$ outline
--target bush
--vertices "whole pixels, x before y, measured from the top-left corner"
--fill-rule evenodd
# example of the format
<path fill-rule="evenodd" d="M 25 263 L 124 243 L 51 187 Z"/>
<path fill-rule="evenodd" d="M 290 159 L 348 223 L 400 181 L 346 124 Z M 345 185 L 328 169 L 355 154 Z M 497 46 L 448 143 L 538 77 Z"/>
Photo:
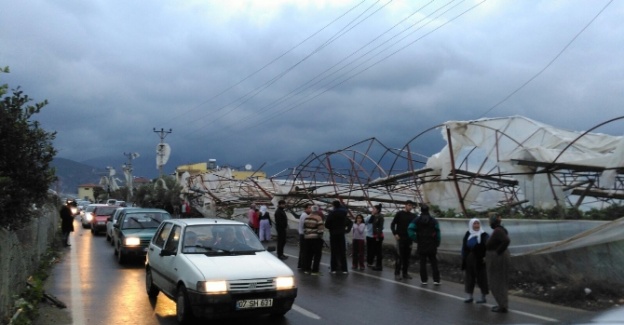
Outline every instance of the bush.
<path fill-rule="evenodd" d="M 47 197 L 50 184 L 56 179 L 54 170 L 50 164 L 57 152 L 52 145 L 56 132 L 50 133 L 40 128 L 39 122 L 31 121 L 32 116 L 40 111 L 47 103 L 46 101 L 32 105 L 27 104 L 32 100 L 18 88 L 13 90 L 11 95 L 7 95 L 8 85 L 4 84 L 0 86 L 0 150 L 3 154 L 0 158 L 0 227 L 5 227 L 11 229 L 19 228 L 25 224 L 32 218 L 31 209 L 34 205 L 42 205 Z M 9 72 L 8 68 L 0 69 L 0 74 Z"/>

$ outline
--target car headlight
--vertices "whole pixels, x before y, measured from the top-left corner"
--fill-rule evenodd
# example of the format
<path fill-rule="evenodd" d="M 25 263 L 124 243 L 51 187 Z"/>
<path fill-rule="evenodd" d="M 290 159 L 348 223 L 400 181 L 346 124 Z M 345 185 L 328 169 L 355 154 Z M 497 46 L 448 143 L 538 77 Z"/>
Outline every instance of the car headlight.
<path fill-rule="evenodd" d="M 85 219 L 89 222 L 91 222 L 93 218 L 93 217 L 92 213 L 88 213 L 85 215 Z"/>
<path fill-rule="evenodd" d="M 275 279 L 276 287 L 277 290 L 282 290 L 291 289 L 295 287 L 294 277 L 290 276 L 288 277 L 278 277 Z"/>
<path fill-rule="evenodd" d="M 76 215 L 78 212 L 78 208 L 74 207 L 71 207 L 71 211 L 72 215 Z"/>
<path fill-rule="evenodd" d="M 140 245 L 140 238 L 134 237 L 129 237 L 124 240 L 125 246 L 136 246 Z"/>
<path fill-rule="evenodd" d="M 197 282 L 197 290 L 201 292 L 204 292 L 210 294 L 222 294 L 227 293 L 227 285 L 226 281 L 222 280 L 220 281 L 201 281 Z"/>

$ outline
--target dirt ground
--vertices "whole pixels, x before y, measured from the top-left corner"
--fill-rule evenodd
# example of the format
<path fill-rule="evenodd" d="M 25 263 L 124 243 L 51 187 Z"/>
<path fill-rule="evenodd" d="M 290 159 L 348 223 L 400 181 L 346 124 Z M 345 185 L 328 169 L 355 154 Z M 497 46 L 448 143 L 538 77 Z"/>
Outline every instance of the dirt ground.
<path fill-rule="evenodd" d="M 624 305 L 624 288 L 602 283 L 567 283 L 564 281 L 557 281 L 538 278 L 518 272 L 512 270 L 510 277 L 509 294 L 542 301 L 558 305 L 591 311 L 602 311 L 614 307 Z M 458 283 L 464 283 L 464 274 L 459 265 L 453 265 L 446 263 L 439 263 L 440 274 L 443 280 Z M 411 265 L 410 271 L 414 274 L 419 274 L 419 263 L 417 261 Z M 387 259 L 384 264 L 393 265 L 393 259 Z"/>

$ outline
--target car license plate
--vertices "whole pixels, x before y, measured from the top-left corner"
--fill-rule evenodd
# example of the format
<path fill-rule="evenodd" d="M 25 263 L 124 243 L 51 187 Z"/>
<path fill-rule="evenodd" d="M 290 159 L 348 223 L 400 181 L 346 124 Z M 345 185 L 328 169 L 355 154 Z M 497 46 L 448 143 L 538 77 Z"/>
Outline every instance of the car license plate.
<path fill-rule="evenodd" d="M 237 309 L 246 309 L 259 308 L 272 307 L 273 301 L 274 300 L 270 298 L 268 299 L 256 299 L 238 300 L 236 306 Z"/>

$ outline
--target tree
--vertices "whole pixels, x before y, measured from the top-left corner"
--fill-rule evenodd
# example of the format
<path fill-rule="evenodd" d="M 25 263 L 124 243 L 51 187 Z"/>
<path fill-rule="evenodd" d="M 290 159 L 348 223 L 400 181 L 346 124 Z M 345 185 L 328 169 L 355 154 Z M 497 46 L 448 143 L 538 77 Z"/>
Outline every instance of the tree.
<path fill-rule="evenodd" d="M 31 117 L 39 112 L 47 104 L 47 100 L 33 105 L 28 104 L 31 100 L 19 87 L 11 90 L 12 95 L 7 95 L 9 89 L 7 84 L 1 84 L 0 89 L 0 152 L 3 152 L 0 156 L 0 226 L 14 229 L 23 226 L 32 218 L 31 209 L 33 204 L 42 205 L 47 198 L 49 187 L 56 179 L 55 172 L 50 164 L 56 154 L 56 151 L 52 144 L 57 132 L 48 132 L 42 129 L 37 121 L 32 121 Z M 0 70 L 0 74 L 10 72 L 6 66 Z"/>
<path fill-rule="evenodd" d="M 152 207 L 165 209 L 171 213 L 173 212 L 173 207 L 179 203 L 180 199 L 181 186 L 177 184 L 175 178 L 171 176 L 163 176 L 167 188 L 164 188 L 155 181 L 142 186 L 137 189 L 134 195 L 134 202 L 143 207 Z"/>

